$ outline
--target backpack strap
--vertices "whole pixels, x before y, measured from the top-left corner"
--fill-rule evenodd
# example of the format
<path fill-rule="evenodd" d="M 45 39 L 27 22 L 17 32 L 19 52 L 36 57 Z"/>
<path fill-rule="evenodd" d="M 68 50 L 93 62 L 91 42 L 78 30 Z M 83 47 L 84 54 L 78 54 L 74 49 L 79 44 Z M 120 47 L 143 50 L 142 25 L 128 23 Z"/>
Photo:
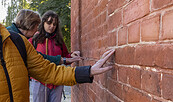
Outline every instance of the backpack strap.
<path fill-rule="evenodd" d="M 26 60 L 27 62 L 27 57 L 26 48 L 23 40 L 19 34 L 13 31 L 9 30 L 10 34 L 11 34 L 10 37 L 13 42 L 17 48 L 24 62 L 26 67 L 27 67 L 27 63 Z"/>
<path fill-rule="evenodd" d="M 10 78 L 6 67 L 6 64 L 3 57 L 3 51 L 2 47 L 3 49 L 2 37 L 0 34 L 0 52 L 1 64 L 3 67 L 7 81 L 8 86 L 9 90 L 10 102 L 13 102 L 13 96 L 11 84 Z"/>
<path fill-rule="evenodd" d="M 32 38 L 32 43 L 35 49 L 37 48 L 37 43 L 34 38 L 33 40 Z"/>

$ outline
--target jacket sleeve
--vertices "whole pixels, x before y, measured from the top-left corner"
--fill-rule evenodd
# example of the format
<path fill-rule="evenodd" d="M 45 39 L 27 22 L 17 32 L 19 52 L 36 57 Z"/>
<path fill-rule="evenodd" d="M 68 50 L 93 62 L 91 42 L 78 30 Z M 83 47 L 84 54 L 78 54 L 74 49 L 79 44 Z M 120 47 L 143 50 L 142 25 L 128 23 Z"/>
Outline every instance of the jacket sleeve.
<path fill-rule="evenodd" d="M 41 52 L 37 52 L 39 53 L 44 57 L 42 58 L 49 60 L 51 62 L 53 62 L 57 65 L 59 65 L 61 59 L 61 55 L 53 56 L 42 54 Z"/>
<path fill-rule="evenodd" d="M 76 84 L 77 83 L 91 83 L 93 79 L 94 78 L 90 77 L 90 67 L 85 68 L 77 67 L 78 68 L 74 67 L 67 66 L 69 67 L 63 66 L 56 66 L 56 64 L 52 63 L 49 62 L 51 61 L 46 60 L 38 53 L 37 52 L 28 40 L 23 36 L 22 37 L 26 46 L 27 56 L 27 62 L 28 74 L 32 77 L 39 81 L 43 82 L 44 83 L 58 85 L 66 85 L 71 86 Z M 83 76 L 81 75 L 85 73 L 85 72 L 89 72 Z M 81 81 L 82 77 L 85 81 Z"/>
<path fill-rule="evenodd" d="M 44 57 L 42 58 L 49 60 L 51 62 L 53 62 L 57 65 L 59 65 L 61 59 L 61 55 L 53 56 L 42 54 L 41 52 L 37 52 L 39 53 Z M 31 37 L 28 41 L 33 45 L 32 39 L 33 40 Z"/>
<path fill-rule="evenodd" d="M 79 66 L 81 67 L 76 67 L 75 72 L 75 76 L 77 84 L 78 83 L 92 83 L 93 81 L 93 77 L 90 77 L 90 70 L 91 66 Z"/>

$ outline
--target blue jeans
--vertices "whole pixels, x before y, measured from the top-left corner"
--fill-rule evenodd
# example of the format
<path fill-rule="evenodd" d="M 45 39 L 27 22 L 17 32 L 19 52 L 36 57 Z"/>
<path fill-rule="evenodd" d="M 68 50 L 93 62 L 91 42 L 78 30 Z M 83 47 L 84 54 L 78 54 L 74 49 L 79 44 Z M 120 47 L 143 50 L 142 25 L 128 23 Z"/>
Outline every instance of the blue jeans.
<path fill-rule="evenodd" d="M 31 87 L 32 91 L 31 89 L 33 96 L 33 102 L 45 102 L 45 90 L 45 86 L 40 83 L 40 82 L 33 80 L 32 79 L 31 85 L 32 89 Z M 47 99 L 46 97 L 47 101 L 46 102 L 61 102 L 63 87 L 65 86 L 59 86 L 54 89 L 51 89 L 47 88 L 47 97 L 46 95 Z"/>

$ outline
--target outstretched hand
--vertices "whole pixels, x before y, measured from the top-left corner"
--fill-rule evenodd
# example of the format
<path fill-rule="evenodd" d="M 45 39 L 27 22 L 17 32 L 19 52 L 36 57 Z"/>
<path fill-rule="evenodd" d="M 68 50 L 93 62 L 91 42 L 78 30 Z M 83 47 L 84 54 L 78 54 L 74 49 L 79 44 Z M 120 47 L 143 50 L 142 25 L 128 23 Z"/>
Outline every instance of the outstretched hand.
<path fill-rule="evenodd" d="M 79 61 L 83 60 L 82 59 L 82 57 L 75 57 L 71 58 L 66 58 L 66 63 L 71 63 Z"/>
<path fill-rule="evenodd" d="M 113 68 L 112 66 L 102 67 L 105 63 L 111 56 L 115 51 L 116 50 L 110 50 L 106 52 L 105 52 L 102 56 L 100 60 L 99 60 L 91 67 L 91 71 L 90 76 L 97 75 L 105 72 Z"/>
<path fill-rule="evenodd" d="M 80 51 L 74 51 L 71 55 L 72 58 L 76 57 L 80 57 Z"/>

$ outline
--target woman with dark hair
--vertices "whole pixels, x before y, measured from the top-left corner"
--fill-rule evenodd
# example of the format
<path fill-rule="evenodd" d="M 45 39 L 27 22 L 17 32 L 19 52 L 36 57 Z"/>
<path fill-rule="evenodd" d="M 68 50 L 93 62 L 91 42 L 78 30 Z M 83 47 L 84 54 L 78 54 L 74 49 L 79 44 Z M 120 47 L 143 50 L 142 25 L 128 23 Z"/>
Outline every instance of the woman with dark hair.
<path fill-rule="evenodd" d="M 41 18 L 39 14 L 37 12 L 27 9 L 23 9 L 19 11 L 15 19 L 15 22 L 10 26 L 6 28 L 10 31 L 12 31 L 25 36 L 27 38 L 29 38 L 33 36 L 37 31 L 38 26 L 41 22 Z M 56 56 L 51 56 L 44 54 L 43 54 L 39 52 L 43 57 L 51 62 L 53 62 L 57 65 L 64 63 L 64 62 L 69 63 L 70 63 L 81 60 L 80 56 L 75 57 L 71 58 L 67 58 L 66 61 L 63 62 L 63 57 L 62 59 L 61 54 L 56 54 Z"/>
<path fill-rule="evenodd" d="M 29 102 L 29 82 L 28 75 L 36 79 L 45 83 L 51 83 L 57 85 L 66 85 L 71 86 L 77 84 L 88 83 L 92 83 L 95 75 L 98 75 L 103 73 L 113 68 L 113 66 L 104 66 L 103 68 L 104 63 L 115 53 L 115 50 L 110 50 L 105 52 L 102 56 L 94 65 L 90 66 L 70 67 L 69 65 L 68 67 L 59 65 L 57 67 L 55 63 L 50 63 L 50 61 L 43 59 L 43 57 L 39 54 L 38 54 L 34 48 L 24 36 L 19 35 L 18 37 L 21 37 L 25 45 L 26 49 L 27 58 L 26 63 L 27 61 L 27 67 L 23 61 L 19 51 L 12 39 L 16 39 L 16 36 L 11 36 L 10 34 L 5 27 L 1 24 L 0 25 L 0 58 L 1 62 L 0 67 L 0 81 L 0 102 Z"/>
<path fill-rule="evenodd" d="M 39 26 L 38 31 L 33 38 L 34 39 L 30 39 L 30 42 L 35 46 L 36 50 L 44 54 L 48 53 L 46 54 L 53 56 L 60 55 L 65 58 L 70 58 L 76 56 L 80 56 L 80 52 L 78 51 L 74 51 L 74 52 L 70 54 L 68 51 L 63 39 L 63 37 L 60 28 L 59 22 L 59 18 L 57 14 L 53 11 L 49 10 L 51 11 L 47 11 L 42 17 L 42 20 L 40 25 Z M 37 81 L 35 80 L 32 82 L 34 86 L 33 99 L 34 102 L 61 102 L 61 99 L 63 90 L 63 86 L 56 86 L 52 84 L 48 84 L 40 83 Z M 64 58 L 64 63 L 66 62 Z M 47 42 L 46 40 L 47 38 Z M 45 86 L 47 87 L 44 87 Z"/>

